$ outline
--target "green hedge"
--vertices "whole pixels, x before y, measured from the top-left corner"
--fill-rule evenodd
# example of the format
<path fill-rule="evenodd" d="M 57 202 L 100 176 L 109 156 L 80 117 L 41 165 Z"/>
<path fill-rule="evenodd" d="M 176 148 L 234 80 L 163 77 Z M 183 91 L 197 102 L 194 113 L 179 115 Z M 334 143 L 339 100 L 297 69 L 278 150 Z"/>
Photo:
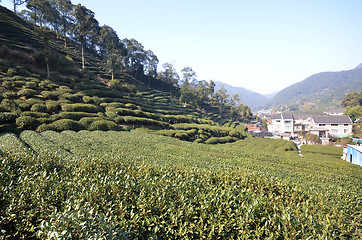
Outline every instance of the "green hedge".
<path fill-rule="evenodd" d="M 97 120 L 93 122 L 86 128 L 89 130 L 101 130 L 105 131 L 112 130 L 119 130 L 120 128 L 116 123 L 111 121 L 105 120 Z"/>
<path fill-rule="evenodd" d="M 16 119 L 16 125 L 17 125 L 22 128 L 27 129 L 35 129 L 40 123 L 36 118 L 29 116 L 21 116 L 17 118 Z"/>
<path fill-rule="evenodd" d="M 81 112 L 61 112 L 58 114 L 55 115 L 62 119 L 70 119 L 78 121 L 79 120 L 82 118 L 87 117 L 97 117 L 99 116 L 95 113 Z"/>
<path fill-rule="evenodd" d="M 18 96 L 30 97 L 36 95 L 36 91 L 32 89 L 25 88 L 20 90 L 17 93 Z"/>
<path fill-rule="evenodd" d="M 30 110 L 34 112 L 43 112 L 47 111 L 47 106 L 44 104 L 36 104 L 32 105 L 32 106 Z"/>
<path fill-rule="evenodd" d="M 80 103 L 76 103 L 74 104 L 65 104 L 61 106 L 61 109 L 66 112 L 81 112 L 96 113 L 102 110 L 98 106 L 91 104 Z"/>
<path fill-rule="evenodd" d="M 206 144 L 212 144 L 225 143 L 234 142 L 238 139 L 236 139 L 230 136 L 225 136 L 227 137 L 213 137 L 205 141 Z"/>
<path fill-rule="evenodd" d="M 9 112 L 0 112 L 0 124 L 8 123 L 10 122 L 14 122 L 17 117 L 17 114 Z"/>
<path fill-rule="evenodd" d="M 77 131 L 84 130 L 85 128 L 82 124 L 78 123 L 78 122 L 71 119 L 61 119 L 52 123 L 51 126 L 52 130 L 58 131 L 58 132 L 66 130 L 70 130 Z"/>

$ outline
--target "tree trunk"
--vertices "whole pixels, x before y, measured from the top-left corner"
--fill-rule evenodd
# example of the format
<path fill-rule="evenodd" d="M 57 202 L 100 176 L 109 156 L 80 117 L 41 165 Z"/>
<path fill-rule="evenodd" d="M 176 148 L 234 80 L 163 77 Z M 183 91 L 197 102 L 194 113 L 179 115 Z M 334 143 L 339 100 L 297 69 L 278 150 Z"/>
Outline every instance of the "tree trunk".
<path fill-rule="evenodd" d="M 47 62 L 46 66 L 47 64 L 47 77 L 49 80 L 50 76 L 50 72 L 49 65 Z"/>
<path fill-rule="evenodd" d="M 84 54 L 84 44 L 82 44 L 82 69 L 85 69 L 85 65 Z"/>

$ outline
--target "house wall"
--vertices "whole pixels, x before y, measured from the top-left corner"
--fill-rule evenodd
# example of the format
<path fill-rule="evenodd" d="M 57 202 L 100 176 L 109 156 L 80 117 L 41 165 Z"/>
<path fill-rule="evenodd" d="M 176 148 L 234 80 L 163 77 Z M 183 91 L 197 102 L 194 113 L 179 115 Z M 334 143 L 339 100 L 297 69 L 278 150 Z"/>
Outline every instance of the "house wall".
<path fill-rule="evenodd" d="M 362 166 L 362 154 L 361 150 L 356 149 L 356 148 L 349 145 L 348 144 L 347 151 L 346 161 Z"/>
<path fill-rule="evenodd" d="M 273 119 L 271 125 L 268 125 L 268 130 L 269 132 L 282 133 L 294 133 L 294 126 L 293 119 Z"/>
<path fill-rule="evenodd" d="M 350 124 L 331 124 L 319 125 L 314 123 L 314 121 L 312 121 L 312 123 L 310 126 L 311 130 L 313 128 L 319 128 L 317 129 L 323 128 L 327 130 L 328 130 L 330 135 L 336 134 L 337 135 L 344 135 L 342 134 L 351 135 L 352 133 L 352 125 Z"/>

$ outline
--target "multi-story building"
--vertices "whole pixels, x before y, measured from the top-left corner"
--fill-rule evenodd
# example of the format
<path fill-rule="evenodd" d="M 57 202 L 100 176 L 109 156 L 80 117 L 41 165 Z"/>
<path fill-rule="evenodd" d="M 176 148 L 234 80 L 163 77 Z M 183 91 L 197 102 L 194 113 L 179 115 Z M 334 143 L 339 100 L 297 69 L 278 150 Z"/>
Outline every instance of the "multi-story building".
<path fill-rule="evenodd" d="M 268 131 L 271 132 L 279 134 L 284 133 L 294 134 L 294 119 L 292 114 L 287 114 L 284 113 L 280 114 L 276 114 L 272 115 L 270 119 L 269 118 Z"/>
<path fill-rule="evenodd" d="M 344 137 L 349 136 L 352 134 L 352 127 L 353 123 L 349 116 L 347 115 L 337 115 L 333 116 L 316 116 L 312 117 L 310 127 L 309 125 L 308 131 L 312 133 L 317 134 L 321 137 L 327 137 L 325 138 L 334 137 L 340 138 Z"/>

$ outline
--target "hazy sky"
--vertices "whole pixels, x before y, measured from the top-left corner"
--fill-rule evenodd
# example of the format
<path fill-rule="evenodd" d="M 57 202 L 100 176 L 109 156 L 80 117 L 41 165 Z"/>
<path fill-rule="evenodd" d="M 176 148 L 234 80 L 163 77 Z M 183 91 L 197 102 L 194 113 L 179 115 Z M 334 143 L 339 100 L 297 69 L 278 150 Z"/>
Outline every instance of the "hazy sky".
<path fill-rule="evenodd" d="M 290 0 L 261 0 L 255 1 L 247 0 L 128 0 L 71 0 L 75 4 L 80 3 L 95 12 L 95 16 L 101 25 L 106 24 L 116 30 L 120 38 L 134 38 L 143 44 L 146 50 L 151 49 L 160 59 L 159 70 L 164 62 L 171 62 L 179 71 L 186 66 L 190 66 L 196 71 L 199 79 L 221 81 L 230 85 L 243 87 L 263 94 L 277 91 L 302 80 L 315 73 L 326 71 L 336 71 L 352 69 L 362 62 L 362 0 L 306 0 L 302 1 Z M 2 5 L 11 6 L 10 0 L 2 0 Z"/>

